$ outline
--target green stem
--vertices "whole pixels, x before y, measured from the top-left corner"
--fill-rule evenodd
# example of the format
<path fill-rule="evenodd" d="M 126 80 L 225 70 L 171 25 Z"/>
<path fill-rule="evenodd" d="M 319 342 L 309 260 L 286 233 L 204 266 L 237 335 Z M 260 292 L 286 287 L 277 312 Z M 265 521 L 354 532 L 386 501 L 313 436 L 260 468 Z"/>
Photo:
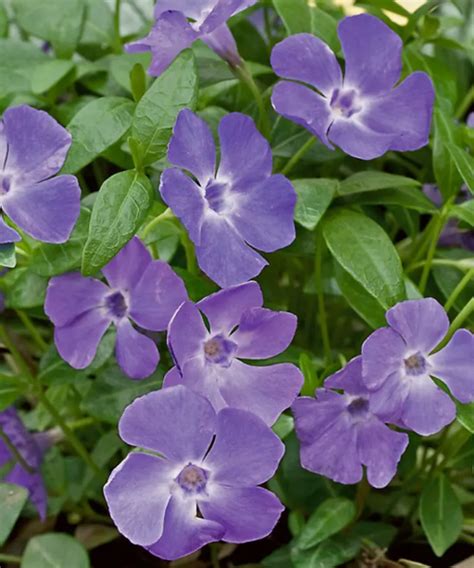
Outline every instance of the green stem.
<path fill-rule="evenodd" d="M 15 460 L 21 465 L 21 467 L 29 473 L 34 473 L 35 470 L 27 463 L 23 457 L 18 451 L 7 435 L 0 426 L 0 438 L 5 444 Z"/>
<path fill-rule="evenodd" d="M 471 105 L 474 100 L 474 84 L 466 94 L 455 113 L 455 118 L 462 119 L 466 113 L 469 109 Z"/>
<path fill-rule="evenodd" d="M 198 275 L 199 271 L 196 258 L 194 246 L 185 230 L 183 230 L 181 241 L 185 251 L 187 263 L 187 269 L 189 273 L 193 275 Z"/>
<path fill-rule="evenodd" d="M 15 311 L 22 322 L 41 351 L 46 351 L 48 348 L 48 344 L 44 340 L 36 328 L 27 314 L 19 310 Z"/>
<path fill-rule="evenodd" d="M 312 137 L 304 143 L 301 147 L 290 159 L 280 173 L 287 176 L 296 165 L 308 151 L 316 142 L 316 137 Z"/>
<path fill-rule="evenodd" d="M 262 95 L 249 69 L 245 62 L 242 62 L 242 64 L 236 67 L 230 67 L 236 76 L 249 90 L 253 96 L 257 105 L 259 112 L 259 127 L 264 136 L 268 137 L 271 130 L 271 126 Z"/>
<path fill-rule="evenodd" d="M 364 510 L 371 488 L 365 476 L 358 484 L 356 492 L 356 496 L 355 500 L 357 512 L 357 519 L 360 518 Z"/>
<path fill-rule="evenodd" d="M 453 321 L 444 340 L 440 343 L 436 349 L 436 352 L 440 350 L 447 345 L 450 340 L 454 334 L 462 325 L 465 321 L 474 311 L 474 298 L 472 298 L 466 305 L 463 309 Z"/>
<path fill-rule="evenodd" d="M 319 237 L 317 240 L 315 264 L 315 273 L 317 293 L 318 300 L 319 322 L 321 333 L 325 361 L 326 365 L 331 361 L 331 348 L 328 327 L 323 284 L 323 276 L 322 263 L 324 243 L 321 232 L 319 230 Z"/>
<path fill-rule="evenodd" d="M 174 215 L 170 208 L 167 208 L 165 211 L 156 217 L 146 225 L 141 234 L 144 240 L 154 228 L 160 223 L 165 220 L 172 219 Z"/>
<path fill-rule="evenodd" d="M 214 543 L 210 545 L 211 561 L 211 563 L 213 568 L 220 568 L 219 555 L 219 545 Z"/>
<path fill-rule="evenodd" d="M 447 217 L 447 212 L 445 211 L 440 213 L 436 219 L 430 244 L 428 251 L 426 261 L 422 273 L 419 285 L 419 289 L 422 295 L 425 292 L 429 277 L 433 260 L 436 252 L 437 245 Z"/>
<path fill-rule="evenodd" d="M 14 359 L 16 364 L 21 372 L 29 382 L 34 392 L 37 396 L 39 400 L 50 414 L 76 452 L 93 471 L 102 478 L 103 472 L 92 459 L 87 450 L 71 429 L 67 424 L 59 412 L 49 400 L 43 390 L 40 382 L 34 376 L 21 354 L 11 340 L 4 326 L 0 324 L 0 339 L 11 354 Z"/>
<path fill-rule="evenodd" d="M 451 294 L 448 299 L 444 307 L 447 313 L 451 309 L 461 293 L 464 289 L 474 277 L 474 268 L 470 269 L 460 281 Z"/>
<path fill-rule="evenodd" d="M 10 563 L 17 564 L 21 564 L 22 560 L 22 558 L 18 556 L 16 556 L 5 554 L 0 554 L 0 562 Z"/>
<path fill-rule="evenodd" d="M 433 259 L 431 264 L 434 266 L 446 266 L 455 268 L 461 271 L 467 270 L 467 266 L 462 266 L 462 261 L 445 259 Z M 415 264 L 413 264 L 405 270 L 407 274 L 425 266 L 426 261 L 422 261 Z"/>

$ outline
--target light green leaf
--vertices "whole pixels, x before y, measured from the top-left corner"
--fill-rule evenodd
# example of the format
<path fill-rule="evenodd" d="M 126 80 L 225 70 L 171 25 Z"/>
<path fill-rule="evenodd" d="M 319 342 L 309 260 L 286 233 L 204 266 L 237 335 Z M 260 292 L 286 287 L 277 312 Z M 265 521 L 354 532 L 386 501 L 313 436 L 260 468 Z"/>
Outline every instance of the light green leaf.
<path fill-rule="evenodd" d="M 444 474 L 439 474 L 429 483 L 424 485 L 422 491 L 419 508 L 420 520 L 425 533 L 435 554 L 440 557 L 445 553 L 448 548 L 456 542 L 462 530 L 463 520 L 463 515 L 460 503 L 450 483 Z"/>
<path fill-rule="evenodd" d="M 83 0 L 43 0 L 39 2 L 35 0 L 11 0 L 12 5 L 18 25 L 29 34 L 40 38 L 51 43 L 57 55 L 63 58 L 70 58 L 74 53 L 81 35 L 85 11 L 85 5 Z"/>
<path fill-rule="evenodd" d="M 30 268 L 18 268 L 16 271 L 16 278 L 14 284 L 8 292 L 6 296 L 6 305 L 11 308 L 18 309 L 27 309 L 41 306 L 44 301 L 47 284 L 47 279 L 35 273 Z"/>
<path fill-rule="evenodd" d="M 20 568 L 90 568 L 90 563 L 87 551 L 79 542 L 69 535 L 58 533 L 50 533 L 33 537 L 27 544 Z"/>
<path fill-rule="evenodd" d="M 384 189 L 410 187 L 417 187 L 421 185 L 417 180 L 402 176 L 375 171 L 364 171 L 352 175 L 341 182 L 338 195 L 345 196 L 359 193 L 375 191 Z"/>
<path fill-rule="evenodd" d="M 104 182 L 95 201 L 90 222 L 88 239 L 83 252 L 82 270 L 85 275 L 92 275 L 110 261 L 136 233 L 147 216 L 154 197 L 154 189 L 149 179 L 145 175 L 133 170 L 117 173 Z"/>
<path fill-rule="evenodd" d="M 165 156 L 169 140 L 177 117 L 180 111 L 185 108 L 193 108 L 196 101 L 198 83 L 193 52 L 187 50 L 182 53 L 166 71 L 156 79 L 137 105 L 132 126 L 132 136 L 141 142 L 143 149 L 143 165 L 148 165 Z"/>
<path fill-rule="evenodd" d="M 61 173 L 76 173 L 113 145 L 127 132 L 131 125 L 134 103 L 127 99 L 119 97 L 105 97 L 93 101 L 84 106 L 73 118 L 67 128 L 72 133 L 73 142 L 63 169 Z"/>
<path fill-rule="evenodd" d="M 63 79 L 74 69 L 74 63 L 68 60 L 52 60 L 37 66 L 34 71 L 31 80 L 31 89 L 34 94 L 41 94 L 45 93 L 60 82 Z"/>
<path fill-rule="evenodd" d="M 336 180 L 320 178 L 321 179 L 308 179 L 296 180 L 292 182 L 294 186 L 298 196 L 295 212 L 295 220 L 306 229 L 313 230 L 317 225 L 329 206 L 338 188 L 339 182 Z"/>
<path fill-rule="evenodd" d="M 85 0 L 86 8 L 86 17 L 84 22 L 82 36 L 80 40 L 80 44 L 94 44 L 102 46 L 109 46 L 113 44 L 115 38 L 114 21 L 114 14 L 108 5 L 105 0 Z"/>
<path fill-rule="evenodd" d="M 49 59 L 38 47 L 30 43 L 9 39 L 0 39 L 0 98 L 10 94 L 31 91 L 31 76 L 37 66 L 45 62 Z"/>
<path fill-rule="evenodd" d="M 336 53 L 339 51 L 340 44 L 337 33 L 337 20 L 332 16 L 315 6 L 310 6 L 311 24 L 311 32 L 322 40 Z"/>
<path fill-rule="evenodd" d="M 7 483 L 0 483 L 0 501 L 1 505 L 0 510 L 0 547 L 3 546 L 12 531 L 23 508 L 28 498 L 28 492 L 25 488 L 15 485 Z"/>
<path fill-rule="evenodd" d="M 385 232 L 376 222 L 364 215 L 347 209 L 338 209 L 329 213 L 323 221 L 323 234 L 330 251 L 342 268 L 386 309 L 404 299 L 406 295 L 401 262 L 393 243 Z"/>
<path fill-rule="evenodd" d="M 461 148 L 453 143 L 446 143 L 446 146 L 451 157 L 454 162 L 457 169 L 462 178 L 473 195 L 474 193 L 474 158 Z"/>
<path fill-rule="evenodd" d="M 276 10 L 283 22 L 287 30 L 289 35 L 291 35 L 304 32 L 311 33 L 311 17 L 310 8 L 307 0 L 273 0 L 274 5 Z"/>

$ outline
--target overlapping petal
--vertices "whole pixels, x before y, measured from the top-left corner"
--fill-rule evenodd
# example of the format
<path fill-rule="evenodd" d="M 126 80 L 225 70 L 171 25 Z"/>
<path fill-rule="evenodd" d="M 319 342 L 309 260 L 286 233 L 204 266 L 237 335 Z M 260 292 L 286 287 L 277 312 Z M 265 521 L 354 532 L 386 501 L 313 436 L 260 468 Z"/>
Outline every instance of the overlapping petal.
<path fill-rule="evenodd" d="M 203 343 L 208 333 L 198 308 L 191 302 L 184 302 L 176 312 L 170 322 L 168 333 L 168 343 L 173 357 L 179 368 L 182 368 L 183 364 L 190 359 L 203 354 Z"/>
<path fill-rule="evenodd" d="M 117 330 L 116 347 L 116 355 L 118 363 L 127 376 L 133 379 L 144 379 L 151 375 L 155 370 L 159 361 L 159 353 L 154 341 L 136 330 L 128 319 L 123 319 L 118 326 Z"/>
<path fill-rule="evenodd" d="M 152 260 L 150 253 L 142 242 L 138 237 L 133 237 L 107 265 L 101 269 L 111 287 L 126 290 L 132 290 L 139 282 Z"/>

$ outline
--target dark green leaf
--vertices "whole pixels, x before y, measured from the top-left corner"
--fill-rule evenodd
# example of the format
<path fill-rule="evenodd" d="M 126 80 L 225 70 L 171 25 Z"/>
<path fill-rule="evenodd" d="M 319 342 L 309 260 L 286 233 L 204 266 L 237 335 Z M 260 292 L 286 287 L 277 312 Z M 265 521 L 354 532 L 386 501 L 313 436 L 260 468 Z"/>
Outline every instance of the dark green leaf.
<path fill-rule="evenodd" d="M 25 384 L 17 378 L 19 377 L 2 374 L 0 374 L 0 412 L 13 404 L 17 398 L 19 398 L 25 391 Z"/>
<path fill-rule="evenodd" d="M 28 492 L 25 488 L 15 485 L 7 483 L 0 483 L 0 502 L 2 505 L 0 508 L 0 548 L 4 544 L 12 531 L 21 512 L 28 498 Z"/>
<path fill-rule="evenodd" d="M 405 298 L 406 296 L 401 262 L 393 243 L 385 232 L 376 222 L 362 214 L 346 209 L 338 209 L 326 216 L 323 222 L 323 234 L 329 249 L 341 267 L 386 309 Z"/>
<path fill-rule="evenodd" d="M 463 520 L 463 513 L 458 499 L 450 483 L 444 474 L 440 474 L 423 486 L 420 501 L 419 512 L 422 526 L 425 533 L 435 554 L 440 557 L 445 553 L 448 548 L 456 542 L 462 530 Z"/>
<path fill-rule="evenodd" d="M 94 205 L 90 222 L 89 235 L 83 253 L 82 272 L 87 275 L 93 274 L 109 262 L 136 233 L 147 216 L 154 197 L 154 189 L 149 179 L 143 174 L 132 170 L 118 173 L 106 180 L 99 192 Z"/>
<path fill-rule="evenodd" d="M 274 5 L 277 12 L 284 23 L 289 35 L 305 32 L 311 33 L 311 17 L 310 8 L 307 0 L 273 0 Z"/>
<path fill-rule="evenodd" d="M 302 550 L 297 548 L 292 551 L 292 560 L 296 568 L 335 568 L 343 565 L 357 555 L 361 547 L 359 539 L 347 536 L 338 535 L 324 541 L 315 548 L 310 550 Z"/>
<path fill-rule="evenodd" d="M 292 182 L 297 193 L 298 197 L 295 213 L 295 220 L 304 227 L 309 230 L 313 230 L 317 225 L 329 206 L 337 190 L 339 181 L 335 180 L 320 178 L 322 179 L 308 179 L 296 180 Z"/>
<path fill-rule="evenodd" d="M 451 120 L 444 112 L 439 109 L 435 109 L 434 118 L 433 162 L 433 167 L 436 181 L 445 201 L 457 193 L 461 184 L 461 178 L 456 165 L 447 147 L 447 143 L 455 143 L 457 139 L 455 130 Z"/>
<path fill-rule="evenodd" d="M 131 125 L 134 103 L 127 99 L 119 97 L 105 97 L 90 102 L 75 115 L 67 127 L 73 138 L 73 142 L 63 169 L 63 173 L 75 173 L 87 165 L 103 152 L 109 148 L 121 138 L 127 132 Z"/>
<path fill-rule="evenodd" d="M 144 165 L 150 164 L 165 156 L 169 140 L 177 117 L 180 111 L 185 108 L 193 108 L 196 101 L 198 84 L 193 52 L 187 50 L 183 52 L 165 72 L 159 77 L 155 81 L 137 105 L 132 126 L 132 136 L 140 141 L 144 150 Z"/>
<path fill-rule="evenodd" d="M 365 171 L 354 174 L 342 181 L 339 187 L 338 195 L 343 196 L 359 193 L 375 191 L 384 189 L 410 187 L 419 187 L 420 183 L 414 179 L 402 176 L 375 171 Z"/>
<path fill-rule="evenodd" d="M 5 38 L 8 34 L 8 30 L 9 24 L 8 19 L 8 15 L 4 6 L 1 2 L 0 4 L 0 38 Z"/>
<path fill-rule="evenodd" d="M 22 559 L 21 568 L 89 568 L 90 564 L 87 552 L 79 542 L 69 535 L 58 533 L 50 533 L 33 537 L 28 543 Z"/>
<path fill-rule="evenodd" d="M 474 159 L 464 150 L 458 146 L 452 143 L 446 143 L 446 146 L 451 157 L 459 173 L 470 191 L 474 194 Z"/>

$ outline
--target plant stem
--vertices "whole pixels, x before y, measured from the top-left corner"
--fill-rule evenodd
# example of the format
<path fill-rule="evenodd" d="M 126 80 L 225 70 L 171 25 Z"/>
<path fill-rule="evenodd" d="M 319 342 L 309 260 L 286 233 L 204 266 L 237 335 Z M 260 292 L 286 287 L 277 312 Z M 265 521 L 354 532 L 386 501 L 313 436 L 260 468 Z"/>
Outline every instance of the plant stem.
<path fill-rule="evenodd" d="M 114 49 L 118 54 L 122 53 L 123 49 L 120 30 L 121 5 L 121 0 L 115 0 L 114 24 Z"/>
<path fill-rule="evenodd" d="M 27 329 L 33 339 L 41 351 L 45 351 L 48 349 L 48 345 L 41 336 L 37 329 L 32 322 L 28 315 L 20 310 L 16 310 L 17 315 Z"/>
<path fill-rule="evenodd" d="M 165 220 L 172 219 L 173 217 L 173 213 L 169 207 L 165 211 L 156 217 L 146 225 L 142 232 L 142 238 L 145 239 L 154 228 L 161 222 Z"/>
<path fill-rule="evenodd" d="M 460 281 L 451 294 L 448 299 L 444 307 L 447 313 L 451 309 L 461 293 L 464 289 L 474 277 L 474 267 L 468 271 Z"/>
<path fill-rule="evenodd" d="M 21 564 L 22 560 L 22 558 L 18 556 L 16 556 L 5 554 L 1 554 L 0 552 L 0 562 L 11 563 L 17 564 Z"/>
<path fill-rule="evenodd" d="M 453 321 L 444 340 L 440 343 L 436 349 L 436 352 L 440 350 L 447 345 L 450 340 L 456 331 L 461 327 L 464 322 L 474 311 L 474 298 L 471 299 L 466 305 L 463 309 Z"/>
<path fill-rule="evenodd" d="M 471 87 L 461 102 L 455 114 L 455 118 L 462 119 L 471 106 L 471 104 L 474 100 L 474 86 Z"/>
<path fill-rule="evenodd" d="M 316 246 L 315 271 L 316 284 L 318 301 L 319 321 L 323 346 L 324 357 L 326 365 L 331 361 L 331 348 L 328 328 L 323 285 L 323 278 L 322 263 L 324 243 L 321 232 L 319 229 L 319 233 Z"/>
<path fill-rule="evenodd" d="M 288 175 L 291 171 L 302 158 L 315 143 L 317 138 L 312 137 L 304 143 L 301 147 L 290 159 L 282 170 L 281 173 L 284 175 Z"/>
<path fill-rule="evenodd" d="M 367 499 L 370 493 L 371 488 L 365 476 L 364 476 L 362 480 L 358 483 L 357 487 L 355 500 L 357 511 L 357 519 L 360 518 L 364 510 Z"/>
<path fill-rule="evenodd" d="M 253 95 L 259 111 L 259 127 L 265 137 L 269 136 L 271 128 L 269 118 L 266 110 L 264 101 L 261 93 L 248 67 L 244 61 L 239 66 L 231 67 L 232 70 L 238 79 L 245 85 Z"/>
<path fill-rule="evenodd" d="M 29 473 L 34 473 L 35 469 L 30 466 L 16 448 L 2 428 L 0 426 L 0 438 L 5 444 L 15 460 L 20 464 L 23 469 Z"/>
<path fill-rule="evenodd" d="M 419 285 L 419 289 L 422 294 L 426 293 L 425 292 L 429 277 L 433 260 L 436 252 L 437 245 L 447 217 L 447 210 L 442 211 L 436 219 L 433 229 L 433 233 L 427 255 L 426 262 L 423 269 L 422 274 Z"/>

